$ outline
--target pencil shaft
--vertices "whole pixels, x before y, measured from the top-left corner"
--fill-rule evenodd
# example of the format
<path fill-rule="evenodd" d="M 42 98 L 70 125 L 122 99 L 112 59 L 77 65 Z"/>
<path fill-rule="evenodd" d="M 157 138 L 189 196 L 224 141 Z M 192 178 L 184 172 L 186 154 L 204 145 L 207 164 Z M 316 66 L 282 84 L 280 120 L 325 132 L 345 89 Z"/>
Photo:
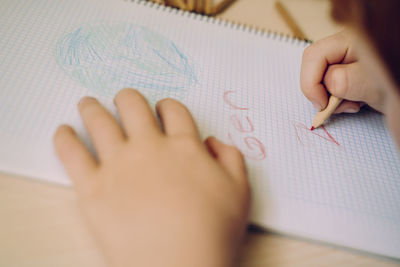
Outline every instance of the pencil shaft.
<path fill-rule="evenodd" d="M 210 14 L 211 12 L 211 0 L 204 0 L 203 4 L 204 2 L 203 10 L 205 14 Z"/>
<path fill-rule="evenodd" d="M 278 11 L 285 21 L 293 33 L 295 37 L 302 39 L 307 39 L 305 34 L 304 33 L 300 28 L 292 16 L 285 7 L 280 1 L 276 1 L 275 5 Z"/>
<path fill-rule="evenodd" d="M 212 3 L 212 9 L 210 14 L 214 15 L 215 14 L 219 13 L 223 10 L 230 4 L 236 0 L 221 0 L 217 5 L 213 3 L 215 2 L 213 0 Z"/>
<path fill-rule="evenodd" d="M 203 0 L 196 0 L 195 3 L 196 4 L 195 11 L 198 13 L 202 13 L 203 11 Z"/>
<path fill-rule="evenodd" d="M 329 99 L 327 107 L 323 110 L 317 113 L 313 121 L 312 127 L 317 128 L 323 124 L 333 113 L 340 104 L 342 101 L 342 99 L 331 95 Z"/>
<path fill-rule="evenodd" d="M 195 0 L 188 0 L 187 3 L 187 10 L 192 11 L 193 11 L 193 10 L 195 6 L 195 2 L 194 4 Z"/>
<path fill-rule="evenodd" d="M 177 7 L 184 10 L 186 9 L 186 5 L 183 0 L 176 0 L 173 2 L 175 2 Z"/>

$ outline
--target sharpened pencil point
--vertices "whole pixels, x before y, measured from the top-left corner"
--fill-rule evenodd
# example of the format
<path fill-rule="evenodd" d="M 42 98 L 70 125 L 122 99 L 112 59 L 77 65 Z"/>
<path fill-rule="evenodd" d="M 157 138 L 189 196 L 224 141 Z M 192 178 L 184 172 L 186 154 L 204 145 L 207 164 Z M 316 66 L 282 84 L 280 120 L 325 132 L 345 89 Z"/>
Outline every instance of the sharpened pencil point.
<path fill-rule="evenodd" d="M 310 130 L 313 131 L 315 128 L 313 125 Z"/>

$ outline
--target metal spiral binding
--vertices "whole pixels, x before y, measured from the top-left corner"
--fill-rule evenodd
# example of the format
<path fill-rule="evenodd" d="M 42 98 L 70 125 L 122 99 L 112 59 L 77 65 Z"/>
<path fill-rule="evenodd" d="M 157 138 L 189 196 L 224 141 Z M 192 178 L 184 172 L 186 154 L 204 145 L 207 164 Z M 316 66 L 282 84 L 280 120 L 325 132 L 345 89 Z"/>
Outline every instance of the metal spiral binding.
<path fill-rule="evenodd" d="M 155 9 L 165 11 L 169 13 L 175 13 L 175 14 L 196 20 L 202 21 L 206 23 L 229 28 L 248 33 L 257 35 L 281 42 L 290 42 L 291 44 L 307 46 L 311 41 L 307 39 L 303 39 L 287 34 L 269 30 L 258 26 L 248 24 L 230 20 L 228 19 L 217 18 L 187 11 L 172 7 L 145 0 L 123 0 L 126 2 L 132 2 L 136 4 Z"/>

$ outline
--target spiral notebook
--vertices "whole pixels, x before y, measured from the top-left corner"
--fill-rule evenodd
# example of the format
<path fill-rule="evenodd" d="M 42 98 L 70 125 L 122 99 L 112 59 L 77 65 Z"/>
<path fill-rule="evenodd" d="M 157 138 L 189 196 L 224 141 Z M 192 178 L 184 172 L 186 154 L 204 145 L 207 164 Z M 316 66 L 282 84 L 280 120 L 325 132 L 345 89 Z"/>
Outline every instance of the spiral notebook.
<path fill-rule="evenodd" d="M 246 158 L 253 194 L 251 222 L 274 231 L 396 258 L 400 258 L 400 158 L 396 146 L 384 124 L 382 115 L 366 109 L 355 115 L 339 115 L 332 118 L 326 126 L 312 132 L 308 129 L 316 112 L 302 94 L 298 84 L 302 52 L 309 43 L 281 35 L 267 32 L 142 1 L 76 0 L 55 1 L 49 0 L 5 0 L 0 8 L 0 170 L 64 185 L 71 184 L 52 150 L 52 136 L 57 126 L 63 123 L 71 124 L 90 147 L 89 141 L 75 107 L 81 96 L 90 95 L 96 97 L 108 108 L 115 112 L 111 99 L 119 89 L 126 87 L 138 88 L 153 104 L 163 97 L 174 97 L 189 106 L 204 136 L 213 135 L 240 148 Z"/>

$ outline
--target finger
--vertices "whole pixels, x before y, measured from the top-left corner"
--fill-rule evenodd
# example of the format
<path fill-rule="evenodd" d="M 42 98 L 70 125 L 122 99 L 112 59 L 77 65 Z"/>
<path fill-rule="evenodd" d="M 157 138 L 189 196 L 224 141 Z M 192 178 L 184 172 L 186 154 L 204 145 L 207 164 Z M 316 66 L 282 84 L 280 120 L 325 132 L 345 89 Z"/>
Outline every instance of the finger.
<path fill-rule="evenodd" d="M 113 152 L 116 151 L 117 146 L 121 144 L 124 140 L 124 136 L 122 131 L 119 125 L 116 120 L 96 99 L 89 97 L 84 97 L 79 103 L 78 107 L 83 121 L 87 130 L 89 134 L 100 159 L 101 160 L 109 156 L 113 155 Z"/>
<path fill-rule="evenodd" d="M 211 153 L 214 157 L 229 174 L 236 179 L 240 181 L 245 180 L 246 176 L 246 171 L 245 164 L 243 156 L 239 150 L 235 147 L 227 145 L 223 143 L 214 137 L 210 137 L 206 139 L 205 143 L 207 147 Z"/>
<path fill-rule="evenodd" d="M 53 140 L 55 148 L 56 153 L 61 162 L 69 176 L 77 188 L 85 187 L 88 179 L 97 167 L 97 163 L 93 157 L 71 127 L 65 125 L 59 127 L 56 132 Z"/>
<path fill-rule="evenodd" d="M 147 101 L 138 91 L 131 89 L 124 89 L 118 92 L 114 100 L 116 106 L 124 128 L 125 132 L 128 137 L 139 134 L 144 135 L 159 133 L 161 133 L 159 126 L 155 117 Z"/>
<path fill-rule="evenodd" d="M 158 102 L 156 106 L 157 113 L 158 113 L 162 122 L 164 131 L 166 135 L 170 136 L 179 135 L 186 135 L 195 136 L 196 138 L 200 138 L 195 122 L 190 112 L 184 105 L 177 101 L 172 99 L 165 99 Z"/>
<path fill-rule="evenodd" d="M 326 88 L 331 94 L 344 99 L 354 101 L 360 101 L 370 103 L 376 102 L 374 93 L 376 90 L 374 86 L 366 80 L 361 64 L 357 62 L 349 64 L 337 64 L 329 66 L 325 75 L 324 79 L 324 83 Z"/>
<path fill-rule="evenodd" d="M 352 62 L 356 60 L 353 54 L 349 49 L 348 34 L 344 32 L 329 37 L 319 41 L 306 48 L 303 54 L 302 61 L 300 79 L 301 90 L 304 94 L 313 104 L 318 110 L 324 109 L 328 102 L 328 95 L 324 86 L 322 83 L 325 72 L 327 67 L 332 64 Z"/>
<path fill-rule="evenodd" d="M 357 102 L 344 100 L 336 109 L 334 112 L 334 114 L 345 113 L 355 113 L 359 112 L 361 106 L 360 103 Z"/>

